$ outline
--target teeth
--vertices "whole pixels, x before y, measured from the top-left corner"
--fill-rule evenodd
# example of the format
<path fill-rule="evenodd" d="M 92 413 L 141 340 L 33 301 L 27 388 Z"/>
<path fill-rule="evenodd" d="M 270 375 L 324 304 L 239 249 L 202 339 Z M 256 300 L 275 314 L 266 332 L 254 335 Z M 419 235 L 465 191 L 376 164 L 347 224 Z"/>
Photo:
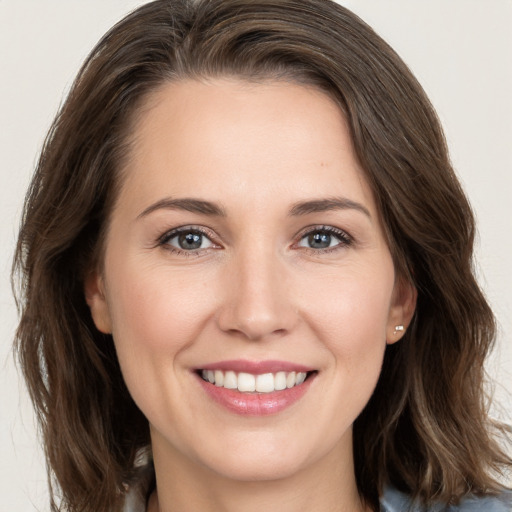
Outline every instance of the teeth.
<path fill-rule="evenodd" d="M 247 373 L 239 373 L 238 378 L 238 391 L 243 392 L 251 392 L 255 391 L 256 381 L 255 376 Z"/>
<path fill-rule="evenodd" d="M 214 380 L 214 382 L 216 386 L 221 387 L 224 385 L 224 376 L 223 372 L 219 370 L 215 370 L 214 375 L 215 382 Z"/>
<path fill-rule="evenodd" d="M 274 382 L 274 386 L 275 390 L 282 390 L 286 389 L 286 382 L 287 378 L 285 372 L 279 372 L 275 374 Z"/>
<path fill-rule="evenodd" d="M 256 377 L 256 383 L 255 387 L 256 391 L 266 393 L 274 391 L 275 387 L 274 380 L 274 376 L 271 372 L 266 374 L 261 374 Z"/>
<path fill-rule="evenodd" d="M 270 373 L 255 375 L 243 372 L 237 375 L 234 371 L 210 370 L 202 370 L 201 375 L 204 380 L 218 387 L 223 387 L 227 389 L 236 389 L 241 392 L 249 392 L 270 393 L 275 391 L 279 391 L 299 385 L 303 383 L 307 376 L 307 372 L 287 372 L 281 371 L 274 374 Z"/>
<path fill-rule="evenodd" d="M 237 376 L 234 371 L 227 371 L 224 376 L 224 380 L 223 387 L 229 389 L 237 389 L 238 385 L 238 381 Z"/>

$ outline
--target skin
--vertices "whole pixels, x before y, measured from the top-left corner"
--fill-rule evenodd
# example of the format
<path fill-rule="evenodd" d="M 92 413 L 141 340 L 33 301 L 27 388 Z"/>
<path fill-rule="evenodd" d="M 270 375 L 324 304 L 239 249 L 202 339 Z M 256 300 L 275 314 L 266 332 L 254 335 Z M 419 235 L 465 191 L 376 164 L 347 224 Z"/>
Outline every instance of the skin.
<path fill-rule="evenodd" d="M 357 161 L 344 117 L 331 98 L 312 88 L 284 82 L 248 83 L 233 79 L 172 82 L 153 93 L 140 113 L 120 194 L 112 213 L 101 271 L 94 272 L 86 283 L 86 295 L 97 329 L 113 335 L 122 371 L 132 397 L 149 420 L 157 480 L 157 493 L 150 500 L 149 510 L 174 511 L 351 511 L 366 510 L 357 495 L 352 456 L 352 424 L 370 397 L 378 379 L 386 343 L 396 343 L 404 332 L 395 332 L 396 325 L 409 323 L 417 297 L 413 288 L 396 277 L 373 196 Z M 242 417 L 213 402 L 203 391 L 193 370 L 212 362 L 230 359 L 283 360 L 314 367 L 318 372 L 305 396 L 282 412 L 268 416 Z M 216 203 L 226 215 L 214 215 L 157 205 L 167 199 L 192 198 Z M 161 239 L 169 230 L 190 226 L 206 231 L 200 250 L 180 250 L 177 237 Z M 290 214 L 298 202 L 343 198 L 346 207 Z M 342 234 L 331 234 L 329 248 L 312 247 L 307 235 L 328 225 Z"/>

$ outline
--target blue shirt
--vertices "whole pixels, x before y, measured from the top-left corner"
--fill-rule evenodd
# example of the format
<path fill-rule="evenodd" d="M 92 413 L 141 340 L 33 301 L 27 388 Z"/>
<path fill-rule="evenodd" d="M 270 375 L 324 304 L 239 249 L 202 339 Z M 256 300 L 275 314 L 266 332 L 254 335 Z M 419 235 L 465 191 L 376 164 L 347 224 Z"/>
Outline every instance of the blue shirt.
<path fill-rule="evenodd" d="M 512 492 L 507 491 L 496 497 L 471 497 L 464 499 L 458 506 L 450 505 L 446 506 L 441 504 L 428 508 L 412 503 L 410 499 L 404 494 L 392 488 L 387 488 L 384 493 L 381 499 L 381 512 L 512 512 Z M 140 496 L 137 496 L 132 493 L 128 493 L 127 499 L 125 505 L 124 512 L 145 512 L 145 505 Z"/>
<path fill-rule="evenodd" d="M 393 488 L 387 488 L 384 493 L 381 499 L 381 512 L 512 512 L 512 491 L 506 491 L 496 497 L 492 496 L 478 497 L 471 496 L 464 499 L 457 505 L 450 505 L 438 504 L 427 508 L 418 504 L 412 503 L 409 497 Z"/>
<path fill-rule="evenodd" d="M 481 497 L 469 496 L 464 499 L 457 505 L 446 505 L 441 503 L 427 507 L 411 501 L 410 497 L 392 487 L 388 486 L 385 489 L 380 501 L 380 512 L 512 512 L 512 490 L 507 490 L 503 492 L 498 496 L 487 496 Z M 148 465 L 138 481 L 136 485 L 132 486 L 126 496 L 123 512 L 145 512 L 146 506 L 145 502 L 148 488 L 152 479 L 152 467 Z"/>

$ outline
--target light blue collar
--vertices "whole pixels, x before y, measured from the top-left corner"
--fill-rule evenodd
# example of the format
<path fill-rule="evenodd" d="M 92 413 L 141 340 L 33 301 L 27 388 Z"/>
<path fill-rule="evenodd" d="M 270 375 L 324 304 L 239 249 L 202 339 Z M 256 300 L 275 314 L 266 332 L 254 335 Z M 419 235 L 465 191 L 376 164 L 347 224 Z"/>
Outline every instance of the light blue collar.
<path fill-rule="evenodd" d="M 512 512 L 512 491 L 505 491 L 498 496 L 488 496 L 482 497 L 470 496 L 464 499 L 457 505 L 450 505 L 438 504 L 428 507 L 412 502 L 408 496 L 391 487 L 387 487 L 381 499 L 381 512 Z"/>

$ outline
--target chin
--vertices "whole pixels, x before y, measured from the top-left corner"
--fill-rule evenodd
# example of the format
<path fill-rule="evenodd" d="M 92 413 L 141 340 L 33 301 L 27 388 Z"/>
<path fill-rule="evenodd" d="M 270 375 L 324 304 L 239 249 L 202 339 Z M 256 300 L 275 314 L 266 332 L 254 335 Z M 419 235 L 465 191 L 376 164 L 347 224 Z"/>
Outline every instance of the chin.
<path fill-rule="evenodd" d="M 289 443 L 290 434 L 287 444 L 280 439 L 275 439 L 271 441 L 267 438 L 263 440 L 256 440 L 232 445 L 222 444 L 227 448 L 218 452 L 200 454 L 202 464 L 218 475 L 231 480 L 243 482 L 257 482 L 279 480 L 285 479 L 299 473 L 314 462 L 320 455 L 318 449 L 314 452 L 306 447 L 304 442 Z"/>
<path fill-rule="evenodd" d="M 223 464 L 212 469 L 220 476 L 230 480 L 242 482 L 258 482 L 282 480 L 290 477 L 300 472 L 303 466 L 299 461 L 292 461 L 281 458 L 277 460 L 272 459 L 262 460 L 253 460 L 238 459 L 231 464 Z"/>

